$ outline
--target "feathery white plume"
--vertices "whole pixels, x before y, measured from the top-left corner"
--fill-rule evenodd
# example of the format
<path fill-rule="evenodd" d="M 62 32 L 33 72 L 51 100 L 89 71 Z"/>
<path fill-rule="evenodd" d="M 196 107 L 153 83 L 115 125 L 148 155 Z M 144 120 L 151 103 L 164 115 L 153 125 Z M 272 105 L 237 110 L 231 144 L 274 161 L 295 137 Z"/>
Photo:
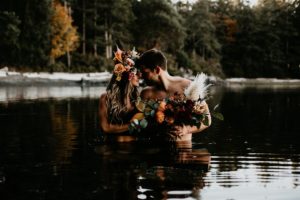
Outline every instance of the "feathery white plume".
<path fill-rule="evenodd" d="M 210 85 L 211 84 L 207 84 L 206 82 L 208 78 L 206 74 L 202 73 L 201 74 L 197 74 L 197 75 L 193 81 L 190 84 L 184 91 L 185 96 L 189 99 L 194 101 L 198 101 L 200 98 L 200 101 L 205 100 L 206 97 L 208 93 L 208 89 Z"/>
<path fill-rule="evenodd" d="M 135 49 L 135 48 L 134 46 L 131 52 L 132 59 L 134 59 L 139 58 L 139 54 L 138 53 Z"/>

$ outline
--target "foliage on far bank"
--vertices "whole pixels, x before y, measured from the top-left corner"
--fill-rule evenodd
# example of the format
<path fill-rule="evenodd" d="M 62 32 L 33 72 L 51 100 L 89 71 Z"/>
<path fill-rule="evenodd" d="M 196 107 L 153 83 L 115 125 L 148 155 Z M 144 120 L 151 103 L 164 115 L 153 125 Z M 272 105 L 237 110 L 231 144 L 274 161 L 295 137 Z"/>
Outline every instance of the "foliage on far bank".
<path fill-rule="evenodd" d="M 0 56 L 0 66 L 16 66 L 19 71 L 23 68 L 42 71 L 68 71 L 72 72 L 103 71 L 112 69 L 111 56 L 117 45 L 121 48 L 131 49 L 134 45 L 139 52 L 155 47 L 165 52 L 168 59 L 168 66 L 172 74 L 195 73 L 201 71 L 219 76 L 236 77 L 263 77 L 300 78 L 300 0 L 296 0 L 292 2 L 271 0 L 262 1 L 257 5 L 252 7 L 242 2 L 235 4 L 229 0 L 212 1 L 208 0 L 202 0 L 192 4 L 180 1 L 173 5 L 171 0 L 112 0 L 59 0 L 38 0 L 25 1 L 12 0 L 0 2 L 0 35 L 2 39 L 0 45 L 2 52 Z M 56 6 L 51 6 L 56 2 Z"/>
<path fill-rule="evenodd" d="M 76 28 L 72 26 L 72 19 L 69 12 L 70 12 L 68 8 L 57 1 L 53 1 L 52 6 L 53 11 L 52 14 L 50 22 L 51 26 L 51 43 L 50 60 L 50 64 L 54 64 L 56 59 L 66 54 L 76 50 L 78 46 L 79 38 Z"/>

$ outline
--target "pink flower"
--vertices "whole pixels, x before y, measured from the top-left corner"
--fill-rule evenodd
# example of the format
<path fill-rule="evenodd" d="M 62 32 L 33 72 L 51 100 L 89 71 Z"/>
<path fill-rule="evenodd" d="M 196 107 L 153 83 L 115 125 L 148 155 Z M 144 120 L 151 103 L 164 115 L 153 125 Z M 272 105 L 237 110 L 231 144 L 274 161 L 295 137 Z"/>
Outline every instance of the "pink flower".
<path fill-rule="evenodd" d="M 131 80 L 134 76 L 135 75 L 132 71 L 130 74 L 129 72 L 128 80 Z"/>
<path fill-rule="evenodd" d="M 133 60 L 129 58 L 126 59 L 127 63 L 131 66 L 135 66 L 133 65 L 135 64 Z"/>

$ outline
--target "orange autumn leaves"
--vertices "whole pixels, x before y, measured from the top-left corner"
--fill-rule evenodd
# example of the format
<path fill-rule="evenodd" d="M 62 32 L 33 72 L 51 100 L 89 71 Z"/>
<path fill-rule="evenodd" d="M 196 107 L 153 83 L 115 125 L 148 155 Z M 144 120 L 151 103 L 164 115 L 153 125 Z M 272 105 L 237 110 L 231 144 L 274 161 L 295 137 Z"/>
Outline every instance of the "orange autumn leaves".
<path fill-rule="evenodd" d="M 66 54 L 68 52 L 70 52 L 76 50 L 78 46 L 79 38 L 76 28 L 72 25 L 72 18 L 68 12 L 68 9 L 62 5 L 57 1 L 52 2 L 53 12 L 51 19 L 51 45 L 50 58 L 54 60 L 59 57 Z"/>

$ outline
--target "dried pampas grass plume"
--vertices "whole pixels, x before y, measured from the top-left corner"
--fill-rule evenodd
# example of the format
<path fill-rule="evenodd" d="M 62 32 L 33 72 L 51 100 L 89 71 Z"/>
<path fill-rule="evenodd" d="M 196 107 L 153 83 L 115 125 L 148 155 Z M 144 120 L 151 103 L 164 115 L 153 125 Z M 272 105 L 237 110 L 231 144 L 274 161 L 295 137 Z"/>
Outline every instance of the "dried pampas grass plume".
<path fill-rule="evenodd" d="M 202 73 L 201 74 L 197 74 L 197 75 L 195 78 L 185 90 L 184 93 L 186 97 L 186 98 L 191 100 L 196 101 L 200 100 L 201 101 L 205 100 L 208 93 L 208 88 L 212 85 L 207 83 L 208 78 L 206 74 Z"/>

